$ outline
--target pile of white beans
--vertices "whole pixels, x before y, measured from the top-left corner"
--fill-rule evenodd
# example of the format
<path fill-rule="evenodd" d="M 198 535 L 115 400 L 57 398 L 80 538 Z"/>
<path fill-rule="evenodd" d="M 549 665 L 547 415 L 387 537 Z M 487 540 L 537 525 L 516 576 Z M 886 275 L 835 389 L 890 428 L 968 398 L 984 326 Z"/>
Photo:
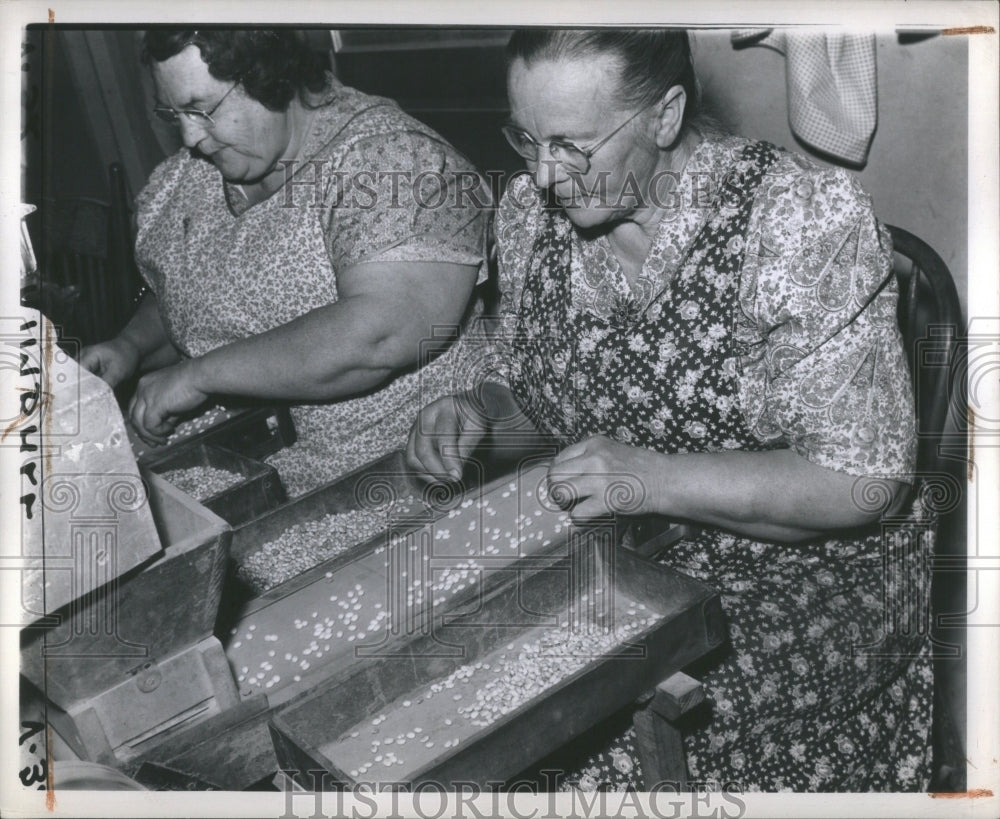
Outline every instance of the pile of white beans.
<path fill-rule="evenodd" d="M 373 537 L 387 528 L 389 519 L 398 502 L 382 504 L 371 508 L 332 514 L 295 524 L 285 530 L 276 538 L 263 544 L 240 565 L 237 573 L 254 591 L 261 593 Z"/>
<path fill-rule="evenodd" d="M 201 466 L 174 469 L 161 473 L 162 478 L 198 501 L 202 502 L 245 480 L 243 475 L 215 467 Z"/>

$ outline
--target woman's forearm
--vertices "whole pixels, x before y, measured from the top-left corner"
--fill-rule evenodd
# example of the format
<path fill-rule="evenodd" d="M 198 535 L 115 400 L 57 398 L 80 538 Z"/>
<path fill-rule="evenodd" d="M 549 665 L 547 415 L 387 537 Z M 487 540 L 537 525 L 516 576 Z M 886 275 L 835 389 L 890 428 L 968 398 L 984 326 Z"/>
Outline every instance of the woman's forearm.
<path fill-rule="evenodd" d="M 139 355 L 140 368 L 144 370 L 155 369 L 176 362 L 180 357 L 167 335 L 155 296 L 152 292 L 146 292 L 135 312 L 123 330 L 119 333 L 118 338 L 132 346 Z"/>
<path fill-rule="evenodd" d="M 164 341 L 159 348 L 153 350 L 143 357 L 140 363 L 140 372 L 146 372 L 159 369 L 170 366 L 177 363 L 183 359 L 178 350 L 168 341 Z"/>
<path fill-rule="evenodd" d="M 142 376 L 130 405 L 130 417 L 139 434 L 153 440 L 166 436 L 179 418 L 203 405 L 213 395 L 237 395 L 251 398 L 308 401 L 329 401 L 367 393 L 397 373 L 418 366 L 445 347 L 450 339 L 440 332 L 441 326 L 458 326 L 475 281 L 476 268 L 468 264 L 375 262 L 358 265 L 338 274 L 338 300 L 263 333 L 248 337 Z"/>
<path fill-rule="evenodd" d="M 192 361 L 194 385 L 205 394 L 235 394 L 260 398 L 278 398 L 294 400 L 333 400 L 366 391 L 380 385 L 397 369 L 417 359 L 417 351 L 408 352 L 393 344 L 389 335 L 374 332 L 364 319 L 367 312 L 348 299 L 315 310 L 273 330 L 222 346 Z"/>
<path fill-rule="evenodd" d="M 336 400 L 374 390 L 398 372 L 420 365 L 448 343 L 435 331 L 443 325 L 457 326 L 463 314 L 476 279 L 476 268 L 470 265 L 430 262 L 374 262 L 356 265 L 337 274 L 338 300 L 261 334 L 230 343 L 190 362 L 191 385 L 203 394 L 224 394 L 308 401 Z"/>
<path fill-rule="evenodd" d="M 659 513 L 724 528 L 746 535 L 770 540 L 789 541 L 804 539 L 824 532 L 864 525 L 877 519 L 879 512 L 864 508 L 857 499 L 865 496 L 858 482 L 877 479 L 861 478 L 818 466 L 789 450 L 663 455 L 657 456 L 653 492 Z M 905 486 L 899 481 L 885 480 L 887 497 L 899 498 Z"/>
<path fill-rule="evenodd" d="M 816 465 L 790 450 L 680 454 L 669 454 L 629 447 L 596 437 L 597 446 L 582 441 L 557 456 L 553 471 L 562 476 L 566 467 L 581 477 L 580 496 L 603 493 L 608 482 L 630 473 L 640 481 L 647 501 L 642 511 L 726 529 L 751 537 L 788 542 L 810 538 L 826 532 L 866 525 L 878 517 L 878 512 L 860 506 L 856 499 L 867 496 L 859 482 L 877 479 L 861 478 Z M 506 386 L 486 382 L 477 393 L 477 404 L 494 437 L 494 445 L 526 450 L 538 445 L 539 434 Z M 886 497 L 899 499 L 906 485 L 885 479 Z"/>
<path fill-rule="evenodd" d="M 857 477 L 814 464 L 790 450 L 751 452 L 738 451 L 688 454 L 666 454 L 618 443 L 600 435 L 569 446 L 555 457 L 549 471 L 550 479 L 556 482 L 575 518 L 585 519 L 610 513 L 655 514 L 729 530 L 750 537 L 778 541 L 793 541 L 869 524 L 885 512 L 895 512 L 904 496 L 905 485 L 895 480 Z M 871 509 L 868 501 L 884 496 L 885 508 Z M 629 493 L 615 490 L 616 484 L 632 484 Z M 864 484 L 877 481 L 885 486 L 879 492 Z"/>

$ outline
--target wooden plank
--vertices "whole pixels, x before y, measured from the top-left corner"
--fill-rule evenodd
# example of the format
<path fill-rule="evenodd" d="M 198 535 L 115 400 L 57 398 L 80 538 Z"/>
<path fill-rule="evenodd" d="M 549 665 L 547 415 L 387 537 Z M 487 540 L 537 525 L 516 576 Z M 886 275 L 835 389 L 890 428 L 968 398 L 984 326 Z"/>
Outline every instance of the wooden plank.
<path fill-rule="evenodd" d="M 633 724 L 636 734 L 636 750 L 642 772 L 642 779 L 645 790 L 664 787 L 665 782 L 673 784 L 677 790 L 685 790 L 688 776 L 686 760 L 680 731 L 648 706 L 635 712 L 633 716 Z"/>
<path fill-rule="evenodd" d="M 182 757 L 205 743 L 214 743 L 224 738 L 231 731 L 267 713 L 268 705 L 266 697 L 258 696 L 236 704 L 211 718 L 176 734 L 161 744 L 140 755 L 129 763 L 133 768 L 147 761 L 164 763 L 168 760 Z"/>
<path fill-rule="evenodd" d="M 70 715 L 86 750 L 88 759 L 105 765 L 114 766 L 117 762 L 100 720 L 94 708 L 87 707 L 75 714 Z"/>
<path fill-rule="evenodd" d="M 679 671 L 657 685 L 651 696 L 647 693 L 642 706 L 633 714 L 633 723 L 636 733 L 636 748 L 643 774 L 643 782 L 647 791 L 665 782 L 674 783 L 678 790 L 685 789 L 687 785 L 687 767 L 681 732 L 674 722 L 706 699 L 702 683 Z"/>

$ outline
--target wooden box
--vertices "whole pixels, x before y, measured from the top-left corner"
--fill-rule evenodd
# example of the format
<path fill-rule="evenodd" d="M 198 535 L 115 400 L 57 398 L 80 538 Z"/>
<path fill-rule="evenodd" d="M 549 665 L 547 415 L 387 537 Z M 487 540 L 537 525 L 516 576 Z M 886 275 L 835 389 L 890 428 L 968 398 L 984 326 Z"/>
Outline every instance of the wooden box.
<path fill-rule="evenodd" d="M 575 539 L 567 555 L 549 557 L 547 566 L 527 572 L 520 566 L 497 572 L 483 591 L 435 622 L 432 630 L 351 665 L 278 711 L 270 725 L 279 765 L 309 790 L 370 782 L 473 782 L 504 781 L 635 699 L 680 668 L 706 653 L 724 639 L 724 621 L 717 594 L 699 582 L 622 550 L 604 533 L 594 531 Z M 506 655 L 519 650 L 523 658 L 534 635 L 549 633 L 563 617 L 573 621 L 599 598 L 606 614 L 623 622 L 645 620 L 623 644 L 588 655 L 569 632 L 564 645 L 573 647 L 568 673 L 526 697 L 504 714 L 494 706 L 510 693 L 503 680 L 520 678 Z M 474 701 L 456 680 L 462 678 L 462 667 L 487 680 Z M 590 615 L 581 622 L 585 628 L 603 621 Z M 389 739 L 376 753 L 367 743 Z M 330 775 L 318 783 L 312 771 L 326 771 Z M 479 708 L 493 711 L 485 725 Z"/>
<path fill-rule="evenodd" d="M 456 487 L 426 486 L 413 480 L 397 451 L 330 484 L 294 500 L 234 530 L 231 554 L 242 561 L 290 526 L 371 505 L 416 497 L 411 514 L 393 519 L 389 532 L 380 533 L 256 597 L 230 581 L 216 629 L 239 687 L 240 705 L 153 748 L 145 759 L 194 776 L 202 776 L 228 789 L 243 789 L 279 770 L 267 724 L 274 712 L 342 677 L 347 669 L 374 662 L 384 649 L 405 652 L 408 639 L 428 633 L 433 619 L 480 598 L 482 590 L 498 582 L 490 577 L 517 563 L 519 572 L 529 573 L 550 564 L 553 554 L 565 558 L 570 531 L 561 515 L 539 507 L 537 490 L 547 452 L 521 461 L 519 469 L 478 489 L 484 474 L 471 474 L 465 484 Z M 397 579 L 406 571 L 413 580 L 415 560 L 440 573 L 470 560 L 464 536 L 474 521 L 483 535 L 483 549 L 474 556 L 480 566 L 465 587 L 453 586 L 444 600 L 433 606 L 405 606 L 406 617 L 383 621 L 375 631 L 365 628 L 401 589 Z M 340 605 L 353 596 L 353 606 L 359 605 L 358 585 L 365 591 L 356 626 L 365 633 L 363 641 L 351 641 L 347 624 L 338 622 L 348 611 Z M 515 550 L 489 551 L 501 523 L 505 534 L 523 533 L 526 545 Z M 552 534 L 549 545 L 538 535 L 543 532 Z M 444 539 L 442 528 L 451 530 L 451 539 Z M 489 474 L 488 463 L 480 472 Z"/>
<path fill-rule="evenodd" d="M 259 460 L 296 442 L 296 434 L 291 416 L 288 408 L 271 406 L 241 411 L 234 416 L 167 446 L 152 446 L 141 441 L 129 430 L 134 449 L 142 453 L 137 460 L 141 466 L 154 465 L 157 461 L 177 448 L 197 443 L 205 443 L 235 452 L 246 457 Z"/>
<path fill-rule="evenodd" d="M 286 495 L 276 469 L 268 464 L 204 442 L 194 442 L 178 447 L 173 451 L 157 458 L 149 463 L 150 470 L 164 477 L 171 471 L 203 467 L 221 469 L 240 476 L 240 480 L 228 487 L 207 497 L 194 499 L 234 526 L 263 515 L 286 501 Z"/>
<path fill-rule="evenodd" d="M 185 724 L 236 704 L 235 686 L 219 642 L 213 635 L 225 572 L 226 556 L 231 530 L 227 523 L 152 473 L 147 475 L 149 502 L 164 550 L 159 557 L 59 610 L 55 627 L 22 629 L 21 673 L 72 717 L 92 759 L 109 764 L 137 753 L 140 747 Z"/>
<path fill-rule="evenodd" d="M 359 583 L 374 579 L 386 560 L 376 552 L 383 542 L 384 532 L 360 541 L 344 553 L 323 562 L 258 596 L 230 576 L 225 591 L 216 632 L 222 639 L 234 677 L 245 677 L 267 661 L 282 678 L 270 685 L 240 680 L 240 705 L 176 735 L 147 752 L 143 760 L 165 765 L 192 776 L 202 776 L 228 789 L 243 789 L 278 770 L 267 724 L 275 708 L 305 692 L 354 659 L 351 644 L 319 656 L 313 653 L 309 670 L 291 665 L 285 655 L 298 657 L 306 632 L 295 627 L 296 616 L 330 608 L 329 596 L 338 588 L 353 589 Z M 402 532 L 421 528 L 436 514 L 432 509 L 461 503 L 464 488 L 423 487 L 405 468 L 401 453 L 395 451 L 329 484 L 294 500 L 234 530 L 230 554 L 238 561 L 248 559 L 264 544 L 293 525 L 394 500 L 418 497 L 413 518 L 399 522 Z"/>

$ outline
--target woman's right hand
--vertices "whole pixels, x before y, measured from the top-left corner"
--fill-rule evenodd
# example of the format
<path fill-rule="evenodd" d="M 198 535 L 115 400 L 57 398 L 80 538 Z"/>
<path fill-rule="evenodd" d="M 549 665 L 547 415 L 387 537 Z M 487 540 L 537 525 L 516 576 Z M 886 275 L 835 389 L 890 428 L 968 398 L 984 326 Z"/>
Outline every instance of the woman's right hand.
<path fill-rule="evenodd" d="M 411 429 L 406 449 L 407 465 L 424 478 L 429 480 L 460 481 L 465 462 L 488 431 L 488 425 L 466 395 L 450 395 L 436 400 L 422 409 Z"/>
<path fill-rule="evenodd" d="M 138 370 L 141 358 L 138 348 L 131 342 L 120 336 L 108 341 L 84 347 L 80 353 L 79 362 L 82 367 L 103 379 L 113 388 L 129 378 Z"/>

